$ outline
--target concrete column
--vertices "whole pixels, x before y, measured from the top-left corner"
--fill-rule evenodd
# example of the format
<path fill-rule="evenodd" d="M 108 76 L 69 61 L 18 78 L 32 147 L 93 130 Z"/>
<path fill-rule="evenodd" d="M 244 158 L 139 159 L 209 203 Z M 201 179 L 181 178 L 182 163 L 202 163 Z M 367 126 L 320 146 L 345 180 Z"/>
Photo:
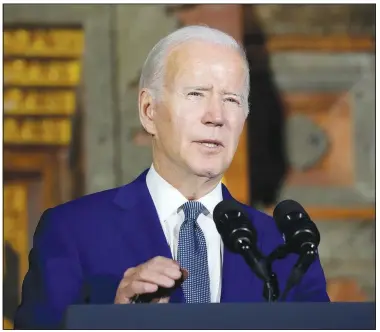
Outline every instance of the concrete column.
<path fill-rule="evenodd" d="M 177 19 L 167 13 L 165 5 L 135 5 L 113 5 L 114 15 L 113 30 L 115 31 L 116 41 L 115 65 L 117 69 L 114 73 L 117 84 L 117 94 L 116 99 L 118 112 L 116 130 L 118 138 L 115 146 L 117 158 L 118 178 L 116 182 L 120 185 L 131 181 L 152 163 L 150 141 L 144 137 L 138 114 L 138 83 L 142 66 L 151 48 L 163 37 L 177 28 Z M 143 143 L 139 144 L 139 136 L 142 136 Z"/>

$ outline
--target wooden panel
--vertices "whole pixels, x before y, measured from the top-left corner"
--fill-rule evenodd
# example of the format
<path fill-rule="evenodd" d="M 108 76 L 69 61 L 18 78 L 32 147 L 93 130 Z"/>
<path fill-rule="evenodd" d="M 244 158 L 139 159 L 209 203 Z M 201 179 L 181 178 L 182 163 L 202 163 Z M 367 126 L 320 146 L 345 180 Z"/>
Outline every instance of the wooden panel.
<path fill-rule="evenodd" d="M 243 203 L 249 204 L 249 180 L 248 161 L 248 157 L 247 153 L 248 149 L 247 144 L 247 126 L 245 126 L 243 130 L 237 150 L 233 160 L 229 168 L 225 174 L 224 182 L 227 186 L 234 198 Z"/>
<path fill-rule="evenodd" d="M 26 151 L 25 149 L 21 151 L 9 150 L 5 150 L 4 155 L 4 176 L 5 180 L 4 199 L 4 249 L 5 255 L 8 259 L 4 266 L 4 285 L 6 285 L 9 297 L 4 302 L 4 313 L 7 319 L 3 321 L 6 328 L 12 328 L 13 323 L 9 317 L 15 309 L 15 301 L 19 302 L 19 296 L 21 289 L 21 283 L 26 273 L 29 248 L 29 231 L 34 232 L 34 228 L 43 210 L 56 205 L 60 202 L 60 187 L 58 179 L 60 164 L 53 150 L 37 151 Z M 36 183 L 41 185 L 41 191 L 36 187 Z"/>
<path fill-rule="evenodd" d="M 43 209 L 51 207 L 59 203 L 59 184 L 58 184 L 56 171 L 59 169 L 59 165 L 55 156 L 51 151 L 43 152 L 26 152 L 6 150 L 4 153 L 4 172 L 12 173 L 14 174 L 31 173 L 40 174 L 43 178 L 43 200 L 44 204 Z"/>
<path fill-rule="evenodd" d="M 337 53 L 348 52 L 352 53 L 359 52 L 374 52 L 375 48 L 375 44 L 371 37 L 364 36 L 362 37 L 340 36 L 311 36 L 307 35 L 303 36 L 281 35 L 274 35 L 265 37 L 265 44 L 262 39 L 264 38 L 259 35 L 245 35 L 245 44 L 247 55 L 252 60 L 253 69 L 262 69 L 266 63 L 268 54 L 273 54 L 277 52 L 311 52 L 324 54 L 329 53 Z"/>
<path fill-rule="evenodd" d="M 287 176 L 286 185 L 339 186 L 351 186 L 354 181 L 354 160 L 352 148 L 352 117 L 349 97 L 343 92 L 341 93 L 302 93 L 288 94 L 284 95 L 284 103 L 286 110 L 287 116 L 295 114 L 301 114 L 308 117 L 323 129 L 329 138 L 329 146 L 327 154 L 313 167 L 306 171 L 301 171 L 291 170 Z"/>
<path fill-rule="evenodd" d="M 266 44 L 266 48 L 269 52 L 292 51 L 306 51 L 329 52 L 366 52 L 375 50 L 375 46 L 374 39 L 369 36 L 359 36 L 337 35 L 324 36 L 302 35 L 277 35 L 275 36 L 269 36 Z"/>
<path fill-rule="evenodd" d="M 60 159 L 59 151 L 51 149 L 34 150 L 26 147 L 19 149 L 5 149 L 4 154 L 4 177 L 5 181 L 4 198 L 4 246 L 5 257 L 9 259 L 4 266 L 4 282 L 9 296 L 4 299 L 4 316 L 9 319 L 4 319 L 4 327 L 11 329 L 13 323 L 10 318 L 19 300 L 22 281 L 26 273 L 29 248 L 29 240 L 43 210 L 56 205 L 62 202 L 62 182 L 67 182 L 67 179 L 59 179 L 62 166 Z"/>
<path fill-rule="evenodd" d="M 3 273 L 4 297 L 4 325 L 8 328 L 12 328 L 12 318 L 18 303 L 23 277 L 26 273 L 28 264 L 28 235 L 27 200 L 27 182 L 17 181 L 13 181 L 4 184 L 4 240 L 3 244 L 4 256 L 4 269 Z"/>
<path fill-rule="evenodd" d="M 322 206 L 318 207 L 314 206 L 305 206 L 305 209 L 309 215 L 312 220 L 317 221 L 329 221 L 333 220 L 340 221 L 356 221 L 361 222 L 365 221 L 372 222 L 376 217 L 376 212 L 374 207 L 350 207 L 346 208 L 342 207 L 326 207 Z M 273 214 L 274 207 L 270 207 L 265 210 L 266 213 L 270 215 L 274 215 Z"/>
<path fill-rule="evenodd" d="M 366 295 L 354 279 L 344 278 L 334 278 L 328 280 L 328 284 L 327 291 L 332 302 L 364 302 L 369 300 Z"/>
<path fill-rule="evenodd" d="M 354 183 L 354 170 L 352 144 L 352 123 L 349 97 L 344 93 L 295 93 L 283 95 L 283 99 L 286 110 L 286 115 L 301 114 L 308 117 L 322 128 L 328 136 L 330 141 L 328 152 L 315 166 L 305 171 L 290 170 L 286 180 L 286 185 L 319 186 L 331 186 L 329 185 L 349 187 Z M 245 128 L 242 135 L 240 143 L 233 162 L 226 175 L 226 181 L 233 195 L 242 202 L 249 202 L 249 188 L 246 128 Z M 324 218 L 332 211 L 316 209 L 315 211 L 318 216 L 322 214 Z M 342 212 L 334 213 L 331 215 L 335 218 L 341 216 Z M 343 215 L 348 215 L 354 211 L 346 211 Z M 372 215 L 372 211 L 363 213 L 365 215 Z"/>
<path fill-rule="evenodd" d="M 327 186 L 331 185 L 349 187 L 354 183 L 351 116 L 349 97 L 343 93 L 338 94 L 316 93 L 307 94 L 306 93 L 284 95 L 283 99 L 287 109 L 287 115 L 299 113 L 308 116 L 325 130 L 331 141 L 331 145 L 329 151 L 325 157 L 311 169 L 304 172 L 291 170 L 286 181 L 286 185 L 320 186 Z M 249 182 L 247 164 L 246 128 L 245 128 L 233 162 L 226 174 L 224 181 L 231 191 L 235 198 L 245 203 L 249 202 Z M 349 220 L 370 221 L 375 219 L 375 208 L 355 206 L 346 207 L 304 206 L 311 218 L 320 221 L 335 220 L 344 221 Z M 273 212 L 273 207 L 269 207 L 264 211 L 270 216 Z"/>

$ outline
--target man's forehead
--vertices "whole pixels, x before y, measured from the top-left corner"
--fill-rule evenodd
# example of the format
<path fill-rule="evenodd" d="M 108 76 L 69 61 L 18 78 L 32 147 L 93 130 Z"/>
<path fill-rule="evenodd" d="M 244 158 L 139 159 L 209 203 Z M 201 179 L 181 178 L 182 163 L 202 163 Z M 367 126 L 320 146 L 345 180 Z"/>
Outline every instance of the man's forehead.
<path fill-rule="evenodd" d="M 198 77 L 202 78 L 205 72 L 209 71 L 211 67 L 215 62 L 210 62 L 210 55 L 206 48 L 194 48 L 200 45 L 191 45 L 191 42 L 178 46 L 170 51 L 166 59 L 165 79 L 172 83 L 178 75 L 185 74 L 186 77 L 191 77 L 196 78 Z M 231 57 L 231 53 L 227 54 L 226 50 L 223 51 L 222 45 L 215 45 L 208 43 L 207 45 L 211 47 L 216 46 L 216 49 L 212 50 L 220 55 L 219 61 L 228 70 L 243 74 L 242 76 L 245 76 L 245 68 L 243 58 L 235 51 L 231 49 L 229 50 L 236 55 Z M 223 64 L 225 60 L 226 65 Z"/>

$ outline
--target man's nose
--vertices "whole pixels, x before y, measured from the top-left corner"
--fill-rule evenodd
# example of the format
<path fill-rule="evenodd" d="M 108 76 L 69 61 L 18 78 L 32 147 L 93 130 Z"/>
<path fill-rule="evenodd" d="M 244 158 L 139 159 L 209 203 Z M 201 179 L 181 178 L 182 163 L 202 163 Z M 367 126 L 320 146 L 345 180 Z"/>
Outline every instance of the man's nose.
<path fill-rule="evenodd" d="M 221 126 L 224 124 L 223 107 L 222 101 L 218 101 L 214 100 L 209 103 L 202 119 L 202 123 L 206 125 L 213 126 Z"/>

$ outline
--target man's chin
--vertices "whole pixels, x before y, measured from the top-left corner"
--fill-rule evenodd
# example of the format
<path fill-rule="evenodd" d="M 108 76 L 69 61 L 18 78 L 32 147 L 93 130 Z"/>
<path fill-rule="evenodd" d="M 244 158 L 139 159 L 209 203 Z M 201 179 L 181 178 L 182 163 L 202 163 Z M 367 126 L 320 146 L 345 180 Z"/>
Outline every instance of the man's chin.
<path fill-rule="evenodd" d="M 194 174 L 200 177 L 205 177 L 211 179 L 213 179 L 219 177 L 221 178 L 225 170 L 220 167 L 212 166 L 205 167 L 207 166 L 198 166 L 196 167 L 192 167 Z"/>

